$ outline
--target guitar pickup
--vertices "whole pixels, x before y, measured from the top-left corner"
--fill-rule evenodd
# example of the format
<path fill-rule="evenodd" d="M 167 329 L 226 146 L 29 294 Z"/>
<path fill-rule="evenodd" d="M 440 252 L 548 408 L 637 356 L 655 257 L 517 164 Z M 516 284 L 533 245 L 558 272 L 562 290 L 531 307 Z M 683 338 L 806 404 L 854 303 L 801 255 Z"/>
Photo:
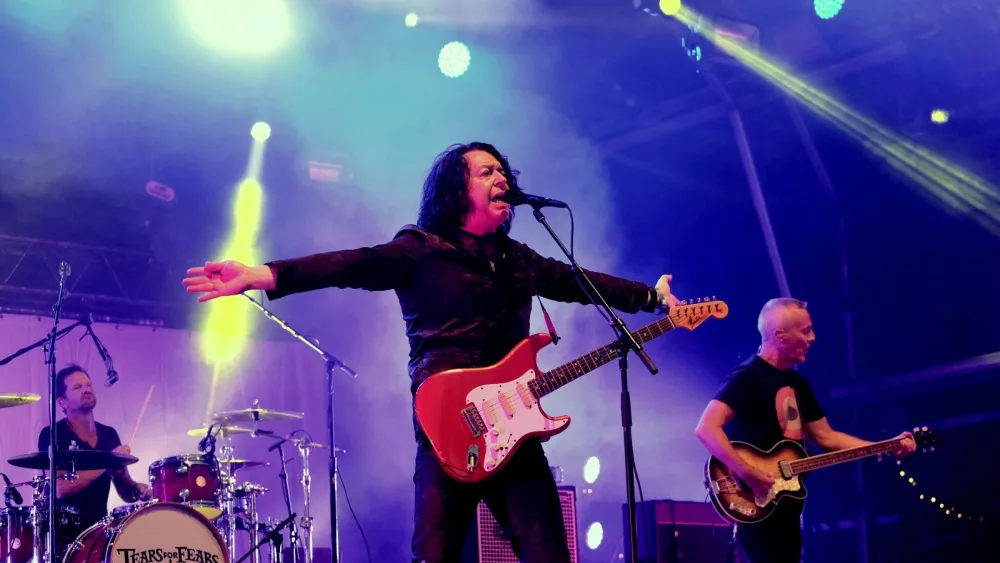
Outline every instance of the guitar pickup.
<path fill-rule="evenodd" d="M 464 420 L 473 437 L 478 438 L 484 434 L 487 430 L 486 425 L 475 406 L 476 405 L 470 404 L 461 411 Z"/>

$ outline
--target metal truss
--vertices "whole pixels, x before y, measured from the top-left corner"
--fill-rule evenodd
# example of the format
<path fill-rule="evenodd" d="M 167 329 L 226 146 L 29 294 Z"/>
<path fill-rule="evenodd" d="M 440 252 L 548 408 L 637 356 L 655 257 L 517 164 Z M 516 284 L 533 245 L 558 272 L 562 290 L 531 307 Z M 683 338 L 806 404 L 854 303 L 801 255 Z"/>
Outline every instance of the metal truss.
<path fill-rule="evenodd" d="M 59 285 L 58 265 L 65 260 L 71 267 L 66 284 L 61 314 L 68 319 L 89 315 L 96 321 L 119 322 L 127 324 L 172 325 L 181 312 L 181 302 L 172 302 L 161 298 L 166 269 L 150 253 L 89 245 L 65 241 L 56 241 L 0 234 L 0 313 L 51 315 L 58 295 Z"/>

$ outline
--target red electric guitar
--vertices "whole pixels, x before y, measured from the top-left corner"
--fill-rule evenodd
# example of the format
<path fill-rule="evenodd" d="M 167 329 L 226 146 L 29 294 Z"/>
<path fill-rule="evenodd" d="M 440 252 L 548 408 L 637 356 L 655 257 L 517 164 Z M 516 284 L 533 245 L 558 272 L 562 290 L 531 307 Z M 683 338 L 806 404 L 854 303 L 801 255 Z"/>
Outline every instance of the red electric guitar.
<path fill-rule="evenodd" d="M 418 387 L 415 399 L 415 411 L 418 422 L 432 444 L 433 450 L 443 469 L 455 480 L 467 483 L 481 482 L 496 474 L 525 440 L 535 436 L 547 438 L 565 430 L 571 421 L 569 416 L 550 417 L 542 409 L 539 401 L 544 396 L 619 357 L 619 352 L 615 344 L 610 344 L 547 372 L 540 371 L 536 363 L 537 353 L 551 342 L 550 334 L 540 333 L 523 340 L 500 361 L 489 367 L 445 370 L 431 376 Z M 676 328 L 694 329 L 710 317 L 725 318 L 729 308 L 723 301 L 706 299 L 699 302 L 676 306 L 663 318 L 632 332 L 637 341 L 644 344 Z"/>

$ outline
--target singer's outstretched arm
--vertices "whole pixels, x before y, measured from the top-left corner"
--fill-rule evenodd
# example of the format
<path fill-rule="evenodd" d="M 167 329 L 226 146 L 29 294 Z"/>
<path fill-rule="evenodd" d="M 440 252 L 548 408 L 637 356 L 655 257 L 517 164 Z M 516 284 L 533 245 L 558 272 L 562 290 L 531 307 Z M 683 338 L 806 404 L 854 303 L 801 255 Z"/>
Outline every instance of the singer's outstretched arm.
<path fill-rule="evenodd" d="M 218 297 L 238 294 L 248 290 L 264 290 L 272 300 L 288 295 L 330 287 L 353 288 L 371 291 L 389 290 L 405 287 L 417 271 L 426 247 L 420 242 L 421 232 L 401 231 L 392 241 L 377 246 L 315 254 L 293 259 L 272 261 L 260 266 L 247 266 L 236 261 L 210 262 L 202 267 L 190 268 L 183 282 L 189 293 L 203 293 L 198 301 L 206 301 Z"/>

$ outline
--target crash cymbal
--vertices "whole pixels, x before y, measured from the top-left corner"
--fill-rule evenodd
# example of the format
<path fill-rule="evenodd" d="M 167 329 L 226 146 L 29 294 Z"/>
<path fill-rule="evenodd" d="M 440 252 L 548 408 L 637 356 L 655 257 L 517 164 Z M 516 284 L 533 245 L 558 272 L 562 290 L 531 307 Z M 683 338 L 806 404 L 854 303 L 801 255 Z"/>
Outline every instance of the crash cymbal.
<path fill-rule="evenodd" d="M 244 469 L 267 466 L 270 463 L 238 459 L 218 459 L 219 464 L 229 468 L 233 471 Z"/>
<path fill-rule="evenodd" d="M 14 407 L 37 402 L 42 398 L 37 394 L 17 393 L 0 393 L 0 408 Z"/>
<path fill-rule="evenodd" d="M 134 456 L 112 452 L 93 450 L 60 450 L 57 456 L 57 470 L 90 470 L 111 468 L 116 469 L 138 462 L 138 458 Z M 47 450 L 28 454 L 23 454 L 9 458 L 8 463 L 13 466 L 44 471 L 49 469 L 49 458 Z"/>
<path fill-rule="evenodd" d="M 253 429 L 237 426 L 233 426 L 223 425 L 221 426 L 216 426 L 213 430 L 213 434 L 223 436 L 241 434 L 249 434 L 253 433 Z M 206 435 L 208 431 L 208 426 L 187 431 L 187 436 L 197 437 L 201 437 Z"/>
<path fill-rule="evenodd" d="M 227 425 L 237 422 L 272 421 L 289 420 L 300 419 L 304 417 L 303 413 L 284 412 L 264 409 L 260 408 L 251 408 L 247 409 L 220 412 L 210 416 L 208 420 L 209 424 L 223 424 Z"/>

